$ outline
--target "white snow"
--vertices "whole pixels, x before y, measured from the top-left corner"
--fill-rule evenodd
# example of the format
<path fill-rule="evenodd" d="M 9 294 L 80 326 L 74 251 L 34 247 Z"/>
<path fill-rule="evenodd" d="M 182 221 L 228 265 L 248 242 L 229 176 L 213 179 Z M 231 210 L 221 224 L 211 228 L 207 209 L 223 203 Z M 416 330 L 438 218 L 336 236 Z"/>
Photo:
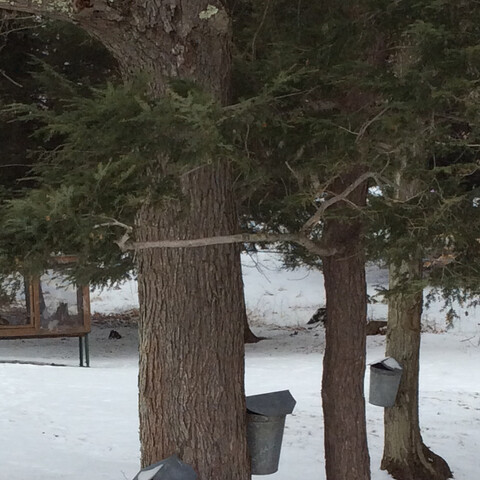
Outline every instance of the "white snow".
<path fill-rule="evenodd" d="M 78 339 L 1 340 L 0 345 L 0 480 L 25 480 L 33 477 L 39 480 L 131 480 L 139 470 L 139 455 L 137 397 L 137 335 L 134 327 L 117 327 L 121 340 L 108 340 L 110 329 L 94 326 L 90 339 L 91 368 L 78 368 Z M 320 390 L 324 344 L 323 329 L 320 325 L 308 330 L 305 324 L 318 307 L 324 304 L 323 281 L 320 273 L 303 269 L 291 272 L 279 271 L 280 262 L 275 255 L 263 253 L 254 258 L 244 257 L 244 275 L 247 303 L 251 312 L 255 332 L 269 339 L 246 347 L 246 391 L 247 395 L 289 389 L 297 401 L 294 412 L 287 419 L 279 472 L 266 478 L 274 480 L 311 480 L 324 478 L 323 427 Z M 425 443 L 447 460 L 457 480 L 473 480 L 479 476 L 480 425 L 480 309 L 462 307 L 461 316 L 452 329 L 445 331 L 445 315 L 440 304 L 433 304 L 423 315 L 429 329 L 441 333 L 425 333 L 422 338 L 420 389 L 420 417 Z M 367 404 L 367 427 L 373 480 L 385 480 L 391 477 L 379 468 L 383 445 L 383 409 Z M 130 281 L 116 290 L 92 293 L 92 311 L 114 312 L 137 306 L 135 284 Z M 367 364 L 384 357 L 384 336 L 368 337 Z M 386 271 L 371 266 L 368 271 L 369 291 L 374 294 L 374 284 L 387 285 Z M 386 317 L 386 306 L 378 302 L 369 306 L 369 317 L 377 319 Z M 367 367 L 365 383 L 368 392 L 369 371 Z M 32 363 L 9 363 L 15 361 Z"/>

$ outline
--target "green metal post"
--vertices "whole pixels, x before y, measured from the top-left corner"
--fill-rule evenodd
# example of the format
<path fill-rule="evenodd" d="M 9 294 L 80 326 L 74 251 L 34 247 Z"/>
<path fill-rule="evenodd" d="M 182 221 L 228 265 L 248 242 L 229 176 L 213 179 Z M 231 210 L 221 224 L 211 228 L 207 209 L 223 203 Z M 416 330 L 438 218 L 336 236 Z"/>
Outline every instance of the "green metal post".
<path fill-rule="evenodd" d="M 83 337 L 81 336 L 79 336 L 79 363 L 82 368 L 84 366 L 83 357 Z"/>
<path fill-rule="evenodd" d="M 90 367 L 90 363 L 89 348 L 89 334 L 86 334 L 84 338 L 85 352 L 86 366 L 89 367 Z"/>

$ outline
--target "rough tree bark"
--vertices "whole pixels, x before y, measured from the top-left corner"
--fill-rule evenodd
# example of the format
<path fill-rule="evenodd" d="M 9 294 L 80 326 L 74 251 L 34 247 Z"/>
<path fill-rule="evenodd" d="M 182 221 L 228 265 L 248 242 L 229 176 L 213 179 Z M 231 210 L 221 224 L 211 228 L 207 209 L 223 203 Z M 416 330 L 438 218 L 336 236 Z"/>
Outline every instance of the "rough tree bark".
<path fill-rule="evenodd" d="M 143 466 L 175 453 L 197 470 L 200 480 L 244 480 L 250 477 L 246 443 L 243 350 L 244 323 L 241 273 L 237 247 L 232 245 L 169 250 L 151 249 L 138 252 L 140 311 L 140 359 L 139 392 L 140 432 Z M 222 101 L 227 100 L 230 75 L 230 20 L 221 1 L 143 0 L 132 2 L 125 0 L 0 0 L 0 8 L 42 14 L 76 23 L 102 42 L 118 60 L 124 76 L 143 70 L 152 74 L 152 91 L 161 95 L 167 78 L 180 77 L 195 81 L 207 88 Z M 236 219 L 228 167 L 211 165 L 198 169 L 182 178 L 181 185 L 184 197 L 180 203 L 170 202 L 163 205 L 145 205 L 138 216 L 136 233 L 139 240 L 154 240 L 215 236 L 235 233 Z"/>
<path fill-rule="evenodd" d="M 323 367 L 322 394 L 325 430 L 325 448 L 326 472 L 328 480 L 368 480 L 370 476 L 370 461 L 368 452 L 366 430 L 364 388 L 364 380 L 366 349 L 366 293 L 364 245 L 362 238 L 362 224 L 358 218 L 346 220 L 332 218 L 325 221 L 324 233 L 325 245 L 337 248 L 341 251 L 334 256 L 323 258 L 323 269 L 325 284 L 327 313 L 326 332 L 326 345 Z M 359 168 L 337 179 L 331 189 L 336 194 L 343 191 L 359 177 L 362 172 Z M 348 200 L 361 207 L 366 203 L 367 182 L 364 182 L 349 195 Z M 339 203 L 331 209 L 338 210 Z"/>
<path fill-rule="evenodd" d="M 418 391 L 421 317 L 423 302 L 423 292 L 421 287 L 415 292 L 393 294 L 389 299 L 386 355 L 395 358 L 404 368 L 395 406 L 385 409 L 384 423 L 385 427 L 385 434 L 384 450 L 381 468 L 388 471 L 396 480 L 445 480 L 452 477 L 452 472 L 445 461 L 426 447 L 423 442 L 419 425 Z M 417 257 L 403 263 L 401 267 L 390 266 L 390 288 L 394 288 L 402 281 L 414 282 L 421 279 L 422 261 Z"/>
<path fill-rule="evenodd" d="M 389 269 L 390 281 L 390 288 L 393 289 L 403 282 L 408 282 L 409 289 L 405 292 L 398 291 L 389 297 L 389 302 L 386 343 L 386 355 L 395 358 L 404 368 L 395 406 L 385 409 L 384 420 L 384 449 L 381 468 L 388 471 L 396 480 L 445 480 L 452 477 L 452 473 L 447 463 L 424 445 L 420 431 L 418 398 L 419 394 L 419 363 L 421 332 L 421 319 L 423 304 L 423 290 L 420 285 L 415 291 L 415 283 L 422 279 L 422 259 L 421 252 L 414 252 L 399 266 L 391 265 Z M 404 180 L 400 172 L 397 179 L 398 190 L 397 195 L 398 200 L 405 200 L 417 192 L 417 182 Z"/>
<path fill-rule="evenodd" d="M 201 479 L 248 479 L 248 464 L 245 440 L 245 410 L 243 384 L 243 337 L 242 292 L 234 282 L 241 281 L 240 263 L 235 261 L 237 252 L 230 244 L 215 248 L 153 249 L 139 252 L 139 294 L 141 307 L 140 350 L 140 403 L 142 462 L 148 464 L 175 452 L 198 471 Z M 159 211 L 148 206 L 139 214 L 139 240 L 155 240 L 161 235 L 171 238 L 187 238 L 200 232 L 206 236 L 232 231 L 235 227 L 234 208 L 227 182 L 219 180 L 228 176 L 227 167 L 197 169 L 183 184 L 183 192 L 188 200 L 188 210 L 180 203 L 170 202 L 166 210 Z"/>
<path fill-rule="evenodd" d="M 244 480 L 250 476 L 246 446 L 243 351 L 243 292 L 238 248 L 232 245 L 168 251 L 155 249 L 138 252 L 139 294 L 141 307 L 140 334 L 139 410 L 142 464 L 147 465 L 174 453 L 193 466 L 202 480 L 226 478 Z M 151 35 L 139 35 L 134 40 L 135 49 L 131 51 L 133 38 L 121 44 L 126 47 L 119 52 L 117 40 L 109 47 L 115 50 L 127 74 L 143 62 L 143 69 L 156 70 L 155 89 L 161 93 L 165 76 L 182 76 L 209 87 L 222 102 L 227 98 L 230 69 L 229 20 L 221 4 L 203 2 L 189 3 L 171 0 L 162 4 L 155 15 L 143 19 L 143 24 L 135 33 L 145 30 Z M 157 205 L 145 205 L 137 219 L 137 240 L 142 241 L 204 237 L 232 233 L 236 231 L 236 214 L 227 166 L 206 166 L 182 177 L 182 202 L 170 202 L 159 209 Z M 160 34 L 152 41 L 152 26 L 160 23 Z"/>

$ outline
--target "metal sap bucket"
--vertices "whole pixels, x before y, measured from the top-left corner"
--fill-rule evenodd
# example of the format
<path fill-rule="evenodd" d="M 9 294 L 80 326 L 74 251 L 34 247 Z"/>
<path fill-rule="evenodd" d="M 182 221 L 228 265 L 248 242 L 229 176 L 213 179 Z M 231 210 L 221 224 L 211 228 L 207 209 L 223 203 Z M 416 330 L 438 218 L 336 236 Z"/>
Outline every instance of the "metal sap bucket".
<path fill-rule="evenodd" d="M 172 456 L 151 465 L 143 469 L 135 476 L 133 480 L 197 480 L 197 475 L 191 466 L 180 460 L 176 455 L 172 455 Z"/>
<path fill-rule="evenodd" d="M 370 378 L 369 403 L 377 406 L 386 407 L 392 407 L 395 403 L 402 375 L 402 367 L 394 358 L 388 357 L 380 361 L 370 365 Z"/>
<path fill-rule="evenodd" d="M 286 415 L 292 413 L 296 403 L 295 400 L 288 390 L 246 397 L 247 407 L 247 440 L 249 452 L 251 460 L 251 473 L 255 475 L 266 475 L 275 473 L 278 469 Z"/>

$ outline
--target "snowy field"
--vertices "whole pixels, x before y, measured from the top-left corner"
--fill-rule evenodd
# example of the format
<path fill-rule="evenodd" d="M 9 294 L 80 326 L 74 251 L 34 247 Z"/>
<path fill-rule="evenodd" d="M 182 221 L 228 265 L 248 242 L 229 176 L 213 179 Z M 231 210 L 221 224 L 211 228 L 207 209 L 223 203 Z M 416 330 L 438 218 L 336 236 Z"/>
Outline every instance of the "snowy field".
<path fill-rule="evenodd" d="M 0 480 L 119 480 L 132 479 L 138 471 L 139 453 L 137 407 L 137 336 L 135 327 L 115 327 L 122 336 L 120 340 L 108 340 L 110 329 L 94 326 L 90 337 L 91 369 L 78 367 L 78 339 L 0 340 L 0 410 Z M 320 390 L 324 338 L 322 326 L 307 330 L 305 324 L 318 306 L 324 303 L 323 282 L 321 273 L 303 270 L 289 272 L 279 271 L 279 262 L 272 254 L 243 258 L 246 296 L 255 332 L 269 339 L 246 347 L 246 383 L 247 395 L 289 388 L 297 402 L 294 414 L 288 415 L 279 472 L 268 477 L 277 480 L 309 480 L 325 478 L 323 454 L 323 432 Z M 480 444 L 480 310 L 458 306 L 459 317 L 453 329 L 445 331 L 445 315 L 440 304 L 433 304 L 424 314 L 425 326 L 438 332 L 423 334 L 421 357 L 420 416 L 425 443 L 447 460 L 457 480 L 475 480 L 480 474 L 478 455 Z M 116 289 L 92 293 L 92 310 L 105 313 L 117 312 L 137 306 L 135 283 L 128 283 Z M 383 440 L 383 409 L 367 404 L 368 433 L 373 480 L 385 480 L 391 476 L 379 470 Z M 368 337 L 368 363 L 384 357 L 384 337 Z M 369 293 L 375 294 L 374 285 L 386 285 L 386 272 L 372 266 L 368 271 Z M 378 302 L 369 306 L 369 317 L 375 319 L 386 318 L 386 306 Z M 368 393 L 368 370 L 365 381 Z"/>

